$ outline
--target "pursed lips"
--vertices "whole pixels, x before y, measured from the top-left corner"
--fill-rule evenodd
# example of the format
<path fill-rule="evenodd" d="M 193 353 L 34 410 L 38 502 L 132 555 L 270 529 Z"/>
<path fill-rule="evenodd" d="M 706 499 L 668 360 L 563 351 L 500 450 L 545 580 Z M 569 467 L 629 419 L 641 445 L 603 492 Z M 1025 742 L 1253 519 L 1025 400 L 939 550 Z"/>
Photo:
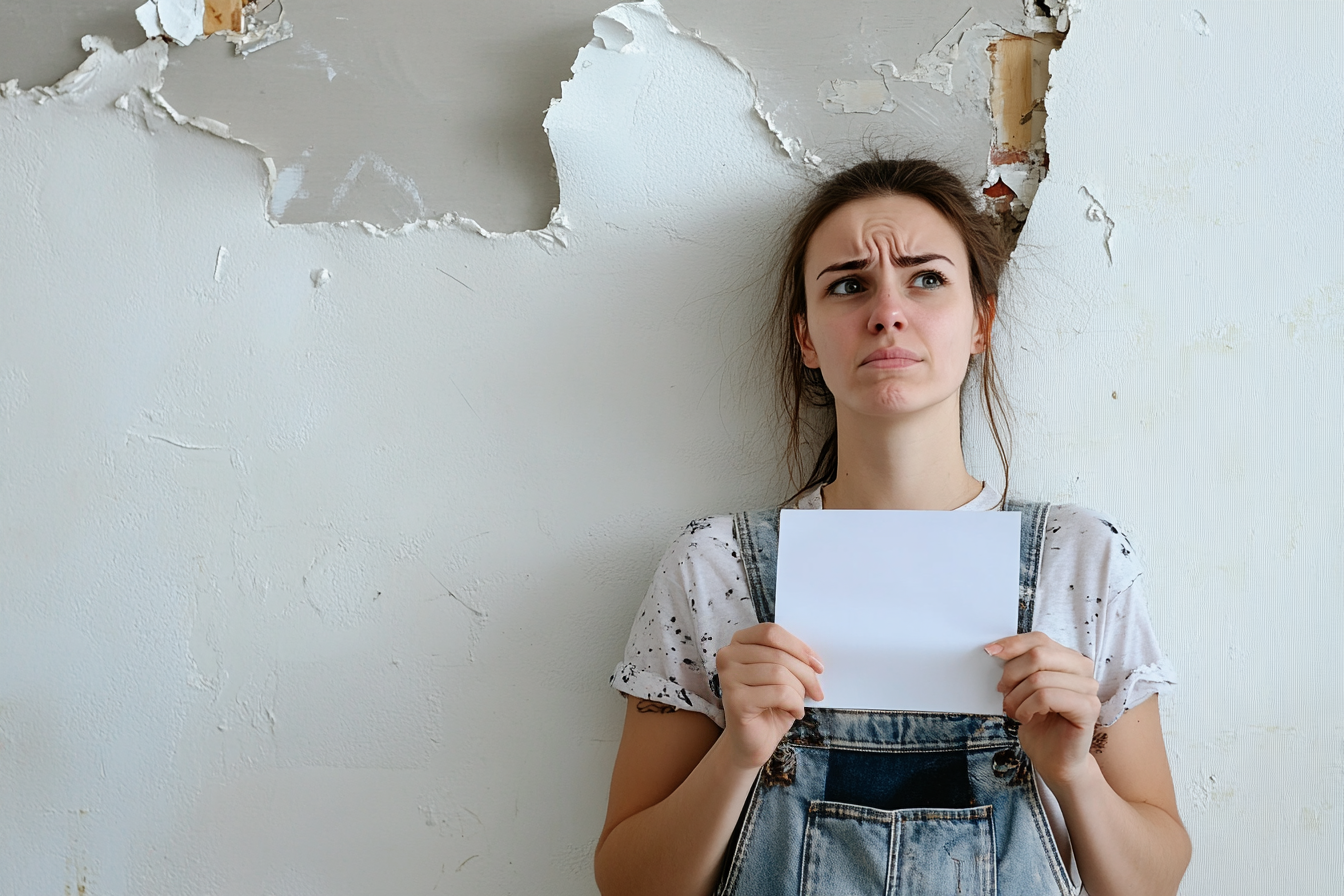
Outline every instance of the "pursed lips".
<path fill-rule="evenodd" d="M 896 347 L 889 347 L 876 350 L 870 354 L 861 362 L 860 366 L 869 366 L 877 368 L 901 368 L 910 366 L 922 360 L 915 353 Z"/>

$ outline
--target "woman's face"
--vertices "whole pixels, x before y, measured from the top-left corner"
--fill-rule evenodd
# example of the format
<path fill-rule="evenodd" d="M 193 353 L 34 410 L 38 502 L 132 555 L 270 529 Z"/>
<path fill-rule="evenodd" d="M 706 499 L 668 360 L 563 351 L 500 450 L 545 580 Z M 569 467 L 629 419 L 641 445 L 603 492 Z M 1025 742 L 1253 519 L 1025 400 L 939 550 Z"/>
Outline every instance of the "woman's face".
<path fill-rule="evenodd" d="M 984 340 L 974 311 L 968 256 L 961 236 L 943 216 L 924 200 L 907 196 L 881 196 L 844 204 L 823 221 L 811 238 L 803 262 L 808 313 L 794 322 L 806 366 L 819 368 L 839 407 L 861 415 L 889 417 L 921 411 L 950 401 L 955 408 L 971 355 L 984 350 Z"/>

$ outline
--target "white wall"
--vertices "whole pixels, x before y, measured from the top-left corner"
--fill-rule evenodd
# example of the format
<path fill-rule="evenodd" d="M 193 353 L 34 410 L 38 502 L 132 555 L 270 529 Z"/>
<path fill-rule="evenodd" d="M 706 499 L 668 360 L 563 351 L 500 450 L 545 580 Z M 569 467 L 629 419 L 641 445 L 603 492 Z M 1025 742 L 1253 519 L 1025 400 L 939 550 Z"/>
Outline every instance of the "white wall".
<path fill-rule="evenodd" d="M 763 299 L 755 280 L 781 212 L 805 180 L 759 118 L 749 77 L 645 8 L 622 11 L 634 38 L 624 52 L 587 47 L 547 122 L 563 212 L 546 231 L 488 238 L 449 219 L 388 234 L 353 226 L 268 224 L 266 175 L 254 150 L 169 121 L 150 101 L 165 47 L 96 53 L 85 79 L 0 100 L 0 583 L 0 892 L 119 894 L 593 893 L 588 855 L 600 824 L 622 706 L 606 685 L 656 557 L 685 518 L 777 499 L 782 489 L 752 337 Z M 1301 4 L 1290 34 L 1273 10 L 1233 3 L 1090 2 L 1074 13 L 1049 94 L 1050 175 L 1037 195 L 1015 262 L 1009 379 L 1018 413 L 1016 480 L 1021 492 L 1104 507 L 1129 527 L 1148 566 L 1150 605 L 1183 687 L 1163 708 L 1181 803 L 1197 849 L 1185 894 L 1330 894 L 1344 875 L 1344 683 L 1325 661 L 1340 625 L 1340 447 L 1344 274 L 1332 188 L 1344 138 L 1335 35 L 1344 15 L 1334 4 Z"/>

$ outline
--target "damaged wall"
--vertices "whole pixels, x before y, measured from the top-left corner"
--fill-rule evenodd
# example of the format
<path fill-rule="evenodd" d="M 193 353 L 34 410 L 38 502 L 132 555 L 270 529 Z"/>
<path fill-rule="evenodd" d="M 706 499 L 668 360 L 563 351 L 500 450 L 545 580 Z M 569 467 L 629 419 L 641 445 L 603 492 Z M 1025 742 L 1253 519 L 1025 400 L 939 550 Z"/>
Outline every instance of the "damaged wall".
<path fill-rule="evenodd" d="M 444 23 L 440 4 L 426 0 L 387 0 L 374 7 L 351 0 L 263 0 L 249 16 L 247 36 L 226 33 L 242 16 L 242 0 L 127 0 L 116 17 L 109 3 L 82 1 L 40 9 L 14 8 L 15 24 L 0 32 L 0 82 L 16 77 L 21 87 L 53 82 L 77 63 L 78 36 L 115 21 L 114 47 L 135 46 L 134 34 L 173 35 L 176 41 L 161 96 L 182 116 L 216 122 L 233 137 L 258 147 L 276 171 L 267 210 L 284 223 L 358 220 L 384 227 L 455 212 L 498 232 L 544 227 L 560 195 L 542 120 L 579 47 L 589 39 L 600 1 L 520 0 L 460 8 Z M 1054 36 L 1055 20 L 1014 0 L 962 7 L 931 0 L 904 3 L 852 2 L 839 7 L 798 0 L 777 3 L 775 15 L 760 20 L 753 5 L 670 0 L 669 17 L 738 62 L 758 86 L 757 106 L 785 138 L 792 154 L 822 163 L 848 159 L 865 139 L 892 151 L 936 154 L 974 180 L 981 179 L 994 128 L 984 97 L 991 66 L 985 47 L 1005 32 Z M 40 49 L 46 42 L 70 51 L 43 57 Z"/>
<path fill-rule="evenodd" d="M 592 893 L 590 863 L 623 707 L 606 685 L 658 554 L 685 519 L 776 499 L 782 491 L 763 380 L 753 356 L 768 238 L 811 171 L 834 164 L 865 136 L 906 147 L 928 139 L 984 186 L 1021 230 L 1000 343 L 1018 419 L 1014 478 L 1021 492 L 1105 508 L 1127 524 L 1144 556 L 1154 619 L 1183 681 L 1164 709 L 1180 801 L 1197 848 L 1185 894 L 1327 893 L 1344 874 L 1341 682 L 1325 665 L 1327 641 L 1340 624 L 1339 486 L 1344 282 L 1328 195 L 1344 139 L 1333 37 L 1344 16 L 1334 5 L 1304 5 L 1290 56 L 1264 39 L 1282 26 L 1269 12 L 1241 4 L 1071 3 L 1062 50 L 1046 3 L 894 11 L 849 2 L 831 22 L 806 5 L 653 3 L 615 8 L 577 32 L 536 33 L 516 51 L 573 63 L 559 102 L 535 123 L 541 163 L 476 169 L 523 198 L 530 230 L 502 235 L 505 201 L 467 200 L 427 111 L 463 78 L 434 62 L 437 36 L 487 21 L 502 35 L 519 23 L 495 5 L 418 8 L 417 28 L 350 4 L 362 67 L 343 75 L 333 52 L 337 5 L 294 2 L 294 37 L 240 59 L 218 35 L 183 48 L 114 34 L 68 79 L 5 68 L 66 58 L 68 34 L 44 53 L 0 54 L 0 177 L 0 529 L 0 879 L 16 894 Z M 338 131 L 377 134 L 390 106 L 412 160 L 389 167 L 443 191 L 414 225 L 279 224 L 264 156 L 279 174 L 299 158 Z M 287 103 L 320 104 L 325 88 L 399 68 L 420 94 L 356 85 L 391 106 L 348 104 L 336 123 L 313 111 L 280 129 Z M 555 85 L 471 80 L 486 118 L 533 90 L 544 109 Z M 554 158 L 560 211 L 533 191 Z M 993 475 L 992 448 L 974 428 L 972 467 Z M 329 59 L 295 69 L 304 39 Z M 288 145 L 244 132 L 272 125 Z M 248 81 L 269 57 L 276 79 Z"/>

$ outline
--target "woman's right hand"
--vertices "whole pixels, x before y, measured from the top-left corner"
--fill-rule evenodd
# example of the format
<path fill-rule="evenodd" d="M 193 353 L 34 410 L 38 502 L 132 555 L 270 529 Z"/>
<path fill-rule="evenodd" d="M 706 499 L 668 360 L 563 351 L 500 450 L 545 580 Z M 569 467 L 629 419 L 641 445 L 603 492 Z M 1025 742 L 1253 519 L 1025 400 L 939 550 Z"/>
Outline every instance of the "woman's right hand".
<path fill-rule="evenodd" d="M 726 721 L 723 734 L 733 762 L 743 768 L 759 768 L 767 761 L 794 722 L 804 717 L 804 696 L 819 700 L 824 696 L 817 675 L 823 671 L 822 662 L 807 645 L 778 624 L 762 623 L 736 632 L 728 645 L 718 651 L 716 662 Z"/>

